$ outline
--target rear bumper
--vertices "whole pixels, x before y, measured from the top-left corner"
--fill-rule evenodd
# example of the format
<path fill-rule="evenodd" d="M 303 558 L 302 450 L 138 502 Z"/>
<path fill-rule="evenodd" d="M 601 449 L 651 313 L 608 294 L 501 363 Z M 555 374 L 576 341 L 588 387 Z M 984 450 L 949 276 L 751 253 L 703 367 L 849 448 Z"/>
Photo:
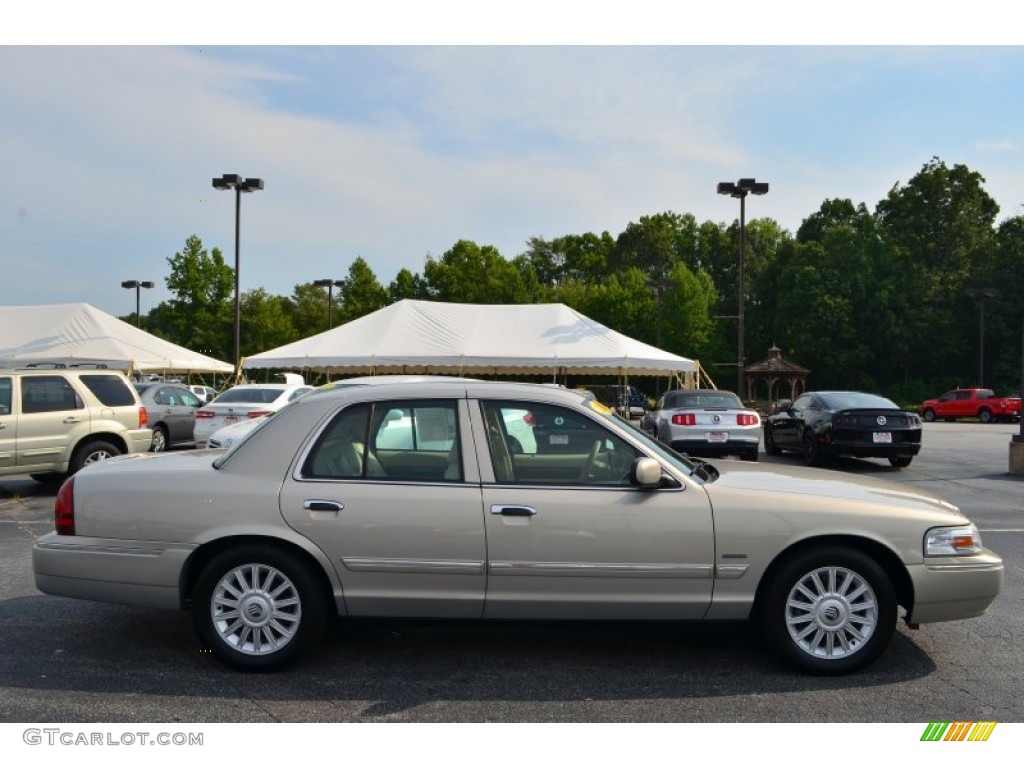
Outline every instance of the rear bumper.
<path fill-rule="evenodd" d="M 52 533 L 39 538 L 31 551 L 36 588 L 47 594 L 121 604 L 160 608 L 182 608 L 179 581 L 185 561 L 194 548 L 189 545 L 65 536 Z"/>
<path fill-rule="evenodd" d="M 726 442 L 711 442 L 706 439 L 696 439 L 690 438 L 672 440 L 671 447 L 678 452 L 691 454 L 696 456 L 711 457 L 744 454 L 757 451 L 760 443 L 760 433 L 745 437 L 731 436 Z"/>

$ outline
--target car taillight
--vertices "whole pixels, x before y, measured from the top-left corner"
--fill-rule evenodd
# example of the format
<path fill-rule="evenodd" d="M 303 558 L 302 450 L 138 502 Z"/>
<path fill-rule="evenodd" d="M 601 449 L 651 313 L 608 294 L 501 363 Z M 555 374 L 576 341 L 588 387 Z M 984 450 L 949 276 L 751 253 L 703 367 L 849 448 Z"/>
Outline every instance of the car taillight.
<path fill-rule="evenodd" d="M 847 414 L 842 414 L 835 417 L 835 424 L 838 426 L 847 426 L 854 427 L 858 425 L 858 419 L 856 416 Z"/>
<path fill-rule="evenodd" d="M 680 414 L 673 414 L 671 418 L 671 423 L 675 425 L 684 426 L 692 426 L 696 424 L 696 415 L 692 413 L 684 413 Z"/>
<path fill-rule="evenodd" d="M 741 413 L 737 415 L 737 424 L 740 426 L 753 426 L 759 424 L 759 417 L 755 414 Z"/>
<path fill-rule="evenodd" d="M 74 511 L 74 497 L 73 492 L 74 476 L 64 481 L 60 488 L 56 498 L 54 509 L 55 528 L 58 535 L 75 535 Z"/>
<path fill-rule="evenodd" d="M 274 411 L 266 410 L 260 411 L 250 411 L 247 416 L 251 419 L 259 418 L 261 417 L 270 415 Z"/>
<path fill-rule="evenodd" d="M 141 429 L 149 423 L 149 415 L 146 411 L 146 406 L 140 404 L 139 409 L 139 429 Z"/>
<path fill-rule="evenodd" d="M 195 411 L 195 419 L 211 419 L 215 416 L 214 412 L 207 410 L 200 410 Z"/>

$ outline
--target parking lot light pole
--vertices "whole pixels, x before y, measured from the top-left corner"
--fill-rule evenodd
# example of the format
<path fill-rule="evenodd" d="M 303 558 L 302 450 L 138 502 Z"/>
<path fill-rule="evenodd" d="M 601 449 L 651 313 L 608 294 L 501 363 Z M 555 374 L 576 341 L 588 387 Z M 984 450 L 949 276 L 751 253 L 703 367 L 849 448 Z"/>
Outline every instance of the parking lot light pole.
<path fill-rule="evenodd" d="M 325 287 L 328 289 L 328 330 L 333 328 L 332 314 L 333 302 L 333 296 L 332 292 L 334 287 L 342 288 L 344 284 L 343 280 L 323 279 L 318 279 L 313 282 L 314 286 Z"/>
<path fill-rule="evenodd" d="M 150 289 L 154 287 L 154 282 L 150 281 L 127 280 L 121 282 L 121 286 L 126 289 L 130 289 L 134 288 L 136 292 L 136 316 L 137 328 L 141 328 L 140 299 L 141 288 L 145 288 Z"/>
<path fill-rule="evenodd" d="M 225 174 L 221 177 L 212 179 L 212 186 L 216 189 L 223 190 L 234 189 L 236 193 L 235 233 L 234 300 L 234 378 L 237 382 L 240 372 L 241 357 L 240 352 L 240 220 L 241 194 L 264 189 L 264 183 L 262 179 L 256 178 L 243 179 L 239 174 Z"/>
<path fill-rule="evenodd" d="M 744 397 L 743 389 L 745 364 L 744 359 L 744 319 L 745 299 L 744 295 L 745 275 L 745 200 L 748 194 L 763 195 L 769 191 L 769 183 L 757 182 L 752 178 L 741 178 L 736 183 L 728 182 L 717 183 L 717 193 L 740 199 L 740 235 L 738 269 L 738 308 L 737 321 L 738 325 L 737 386 L 737 394 L 743 401 Z"/>
<path fill-rule="evenodd" d="M 983 288 L 981 289 L 968 289 L 966 292 L 969 297 L 979 299 L 979 369 L 978 388 L 984 388 L 984 359 L 985 323 L 985 300 L 991 298 L 999 297 L 1000 293 L 996 288 Z"/>

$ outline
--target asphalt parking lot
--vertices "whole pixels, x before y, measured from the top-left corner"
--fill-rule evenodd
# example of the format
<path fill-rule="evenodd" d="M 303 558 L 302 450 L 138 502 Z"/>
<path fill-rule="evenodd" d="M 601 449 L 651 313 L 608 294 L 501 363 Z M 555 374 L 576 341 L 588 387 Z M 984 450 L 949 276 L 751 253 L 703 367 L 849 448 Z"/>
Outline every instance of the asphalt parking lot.
<path fill-rule="evenodd" d="M 833 468 L 923 487 L 960 506 L 981 528 L 986 545 L 1001 554 L 1007 566 L 1003 593 L 986 615 L 976 620 L 926 626 L 916 632 L 901 626 L 891 647 L 873 667 L 855 676 L 833 679 L 801 677 L 778 665 L 745 628 L 650 625 L 464 625 L 381 622 L 335 626 L 327 642 L 299 666 L 282 673 L 250 675 L 230 671 L 201 653 L 187 614 L 98 604 L 42 595 L 34 589 L 30 550 L 34 538 L 52 529 L 53 491 L 27 478 L 0 479 L 0 631 L 5 651 L 0 657 L 0 720 L 7 722 L 400 722 L 837 722 L 1024 721 L 1024 651 L 1024 478 L 1008 474 L 1008 443 L 1020 426 L 1007 424 L 926 423 L 923 452 L 908 469 L 895 470 L 881 460 L 840 460 Z M 797 456 L 773 458 L 761 454 L 761 462 L 800 463 Z"/>

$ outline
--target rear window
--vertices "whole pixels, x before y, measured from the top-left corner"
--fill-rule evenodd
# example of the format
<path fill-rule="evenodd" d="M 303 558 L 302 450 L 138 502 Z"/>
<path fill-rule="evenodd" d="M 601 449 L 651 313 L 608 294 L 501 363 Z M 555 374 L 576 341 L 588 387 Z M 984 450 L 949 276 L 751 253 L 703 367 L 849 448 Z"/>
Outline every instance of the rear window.
<path fill-rule="evenodd" d="M 218 403 L 244 403 L 267 404 L 275 402 L 284 392 L 285 388 L 265 388 L 239 387 L 230 390 L 220 395 L 214 402 Z"/>
<path fill-rule="evenodd" d="M 107 374 L 87 374 L 79 376 L 82 382 L 102 404 L 109 407 L 128 406 L 135 405 L 137 401 L 126 380 L 118 376 Z"/>
<path fill-rule="evenodd" d="M 828 409 L 833 410 L 864 408 L 873 408 L 896 409 L 900 408 L 889 399 L 873 394 L 850 392 L 843 393 L 829 393 L 820 397 Z"/>

